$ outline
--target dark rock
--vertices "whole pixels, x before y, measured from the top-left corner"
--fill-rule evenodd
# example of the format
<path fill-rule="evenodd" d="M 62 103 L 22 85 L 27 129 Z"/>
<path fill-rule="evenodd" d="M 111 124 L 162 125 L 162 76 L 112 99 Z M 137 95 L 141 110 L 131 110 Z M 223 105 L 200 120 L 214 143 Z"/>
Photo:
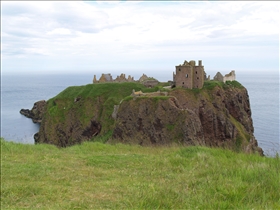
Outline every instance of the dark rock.
<path fill-rule="evenodd" d="M 31 110 L 27 109 L 22 109 L 21 108 L 20 113 L 23 115 L 29 118 L 31 118 L 34 123 L 41 123 L 43 115 L 44 115 L 45 110 L 46 106 L 46 101 L 44 100 L 40 100 L 42 101 L 39 101 L 35 103 L 34 104 L 32 109 Z"/>
<path fill-rule="evenodd" d="M 34 114 L 30 111 L 32 110 L 26 109 L 21 109 L 20 112 L 21 114 L 29 118 L 33 118 L 34 116 Z"/>
<path fill-rule="evenodd" d="M 101 129 L 101 124 L 93 120 L 93 122 L 92 120 L 90 126 L 86 127 L 84 131 L 82 132 L 82 136 L 84 136 L 88 138 L 89 139 L 93 137 L 98 135 L 100 133 Z"/>
<path fill-rule="evenodd" d="M 117 115 L 116 122 L 113 134 L 114 141 L 132 143 L 136 143 L 142 145 L 159 144 L 170 144 L 173 142 L 189 145 L 204 145 L 222 147 L 245 151 L 257 151 L 261 154 L 262 149 L 258 147 L 255 140 L 250 142 L 250 138 L 254 139 L 252 119 L 250 110 L 249 97 L 246 89 L 241 89 L 233 88 L 226 90 L 217 86 L 210 98 L 204 94 L 199 94 L 195 97 L 191 92 L 178 89 L 169 93 L 171 97 L 167 100 L 158 100 L 157 102 L 151 98 L 144 98 L 135 100 L 125 101 L 120 104 Z"/>
<path fill-rule="evenodd" d="M 34 135 L 35 143 L 44 143 L 53 144 L 59 147 L 65 147 L 74 145 L 82 143 L 83 141 L 87 141 L 96 136 L 100 133 L 102 127 L 100 122 L 95 118 L 91 119 L 89 122 L 85 123 L 81 121 L 80 111 L 79 113 L 80 106 L 78 106 L 74 109 L 68 110 L 64 109 L 64 103 L 58 113 L 54 116 L 52 116 L 47 112 L 45 116 L 47 120 L 43 120 L 41 124 L 40 129 L 38 134 Z M 56 101 L 56 106 L 60 106 L 64 101 Z M 64 119 L 62 120 L 58 120 L 57 117 L 60 116 Z M 81 103 L 81 107 L 85 104 Z"/>
<path fill-rule="evenodd" d="M 154 145 L 152 144 L 162 145 L 171 144 L 175 141 L 180 143 L 189 145 L 197 143 L 204 143 L 201 124 L 197 116 L 195 116 L 193 112 L 183 109 L 178 108 L 177 100 L 176 102 L 174 102 L 175 98 L 172 97 L 167 100 L 161 100 L 159 103 L 151 98 L 133 100 L 125 101 L 120 105 L 117 116 L 117 122 L 113 134 L 113 138 L 126 143 L 134 143 L 142 145 Z"/>
<path fill-rule="evenodd" d="M 34 137 L 35 143 L 38 143 L 39 136 L 39 132 L 38 132 L 34 134 Z"/>
<path fill-rule="evenodd" d="M 34 135 L 35 143 L 46 143 L 53 144 L 59 147 L 65 147 L 87 141 L 98 135 L 102 135 L 113 130 L 113 134 L 109 142 L 120 142 L 132 144 L 147 145 L 167 145 L 177 143 L 184 145 L 202 145 L 227 148 L 262 154 L 262 149 L 258 147 L 257 142 L 254 137 L 254 131 L 248 94 L 246 88 L 236 88 L 232 87 L 224 88 L 217 86 L 212 90 L 203 89 L 199 91 L 180 89 L 174 89 L 168 93 L 169 98 L 163 97 L 136 97 L 130 100 L 124 100 L 118 105 L 110 107 L 104 102 L 108 99 L 100 96 L 93 98 L 81 98 L 78 96 L 71 98 L 55 99 L 50 109 L 46 111 L 46 102 L 35 103 L 32 110 L 22 110 L 21 113 L 32 117 L 32 119 L 41 119 L 42 121 L 39 132 Z"/>

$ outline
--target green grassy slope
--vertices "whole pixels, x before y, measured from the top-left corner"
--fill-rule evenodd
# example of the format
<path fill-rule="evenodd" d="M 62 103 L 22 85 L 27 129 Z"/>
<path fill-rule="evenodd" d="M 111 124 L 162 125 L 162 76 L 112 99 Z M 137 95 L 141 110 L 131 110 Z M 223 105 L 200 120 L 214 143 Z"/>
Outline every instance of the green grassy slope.
<path fill-rule="evenodd" d="M 76 113 L 84 128 L 88 126 L 91 119 L 94 119 L 102 124 L 102 129 L 100 135 L 107 135 L 113 131 L 114 121 L 111 116 L 113 112 L 114 106 L 119 104 L 123 100 L 132 100 L 131 94 L 133 89 L 136 91 L 141 91 L 145 93 L 151 92 L 155 92 L 159 90 L 164 91 L 170 91 L 163 88 L 166 83 L 159 83 L 155 88 L 147 88 L 142 84 L 136 82 L 128 83 L 112 83 L 90 84 L 82 86 L 72 86 L 67 88 L 56 96 L 47 101 L 47 112 L 44 117 L 46 118 L 49 124 L 45 126 L 51 128 L 48 130 L 56 130 L 51 126 L 55 126 L 58 122 L 64 122 L 69 121 L 69 113 Z M 211 92 L 214 87 L 219 86 L 225 89 L 230 86 L 237 87 L 242 87 L 242 85 L 235 81 L 225 83 L 214 81 L 207 81 L 204 85 L 203 89 L 184 89 L 184 91 L 189 92 L 194 95 L 199 94 L 209 95 L 208 91 Z M 165 99 L 168 97 L 159 96 L 154 99 Z M 51 140 L 53 137 L 51 132 L 47 132 Z M 78 103 L 73 102 L 77 99 L 81 101 Z"/>
<path fill-rule="evenodd" d="M 47 113 L 45 116 L 50 122 L 53 121 L 52 125 L 57 122 L 61 122 L 65 121 L 65 117 L 68 112 L 75 112 L 79 113 L 79 120 L 86 126 L 94 116 L 98 116 L 97 120 L 101 122 L 103 127 L 101 134 L 105 134 L 111 130 L 114 123 L 114 121 L 111 117 L 114 107 L 114 105 L 118 105 L 121 101 L 123 99 L 131 94 L 133 89 L 136 91 L 149 92 L 153 92 L 158 91 L 161 87 L 160 85 L 156 87 L 152 88 L 147 88 L 143 85 L 139 83 L 103 83 L 99 84 L 90 84 L 83 86 L 72 86 L 67 88 L 56 96 L 47 101 Z M 74 103 L 74 99 L 78 99 L 76 98 L 80 98 L 82 105 L 82 107 L 80 103 Z"/>
<path fill-rule="evenodd" d="M 279 180 L 280 164 L 279 158 L 270 158 L 236 153 L 226 150 L 201 147 L 192 147 L 182 148 L 177 146 L 171 147 L 146 147 L 123 145 L 110 145 L 99 143 L 88 142 L 71 147 L 59 149 L 55 146 L 42 144 L 36 145 L 29 145 L 17 144 L 1 140 L 1 209 L 98 209 L 102 208 L 117 209 L 196 209 L 280 209 L 280 184 Z"/>

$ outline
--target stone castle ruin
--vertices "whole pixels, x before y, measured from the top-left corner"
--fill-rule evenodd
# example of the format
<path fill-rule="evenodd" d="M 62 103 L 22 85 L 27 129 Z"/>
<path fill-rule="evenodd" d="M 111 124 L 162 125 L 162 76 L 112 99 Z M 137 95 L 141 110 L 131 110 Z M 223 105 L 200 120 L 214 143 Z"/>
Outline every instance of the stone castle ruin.
<path fill-rule="evenodd" d="M 134 77 L 132 77 L 129 75 L 127 79 L 125 75 L 126 74 L 122 74 L 115 79 L 113 79 L 111 74 L 109 73 L 107 74 L 102 74 L 100 78 L 99 79 L 99 80 L 96 79 L 96 75 L 94 75 L 93 82 L 94 83 L 98 83 L 115 82 L 134 82 Z"/>
<path fill-rule="evenodd" d="M 197 66 L 195 62 L 196 61 L 190 60 L 192 61 L 188 62 L 185 60 L 184 63 L 179 65 L 175 67 L 176 69 L 176 73 L 173 73 L 173 85 L 177 87 L 182 87 L 191 89 L 194 88 L 202 88 L 204 83 L 205 74 L 204 70 L 204 66 L 202 66 L 202 62 L 200 59 Z"/>
<path fill-rule="evenodd" d="M 102 74 L 98 81 L 96 78 L 96 75 L 94 75 L 93 82 L 94 84 L 98 83 L 102 83 L 119 82 L 139 82 L 143 84 L 144 86 L 149 87 L 153 87 L 159 83 L 158 80 L 155 79 L 147 76 L 148 75 L 144 74 L 140 77 L 138 81 L 134 80 L 134 77 L 132 77 L 129 75 L 127 79 L 125 75 L 125 74 L 122 73 L 121 75 L 116 77 L 116 79 L 113 79 L 111 74 L 109 73 L 107 74 Z"/>
<path fill-rule="evenodd" d="M 236 80 L 236 77 L 235 72 L 233 69 L 228 75 L 227 73 L 224 77 L 220 72 L 216 72 L 218 73 L 214 76 L 213 80 L 218 81 L 224 82 L 225 83 L 227 81 L 231 81 Z"/>
<path fill-rule="evenodd" d="M 131 96 L 135 97 L 144 96 L 150 97 L 163 96 L 167 96 L 168 94 L 167 92 L 163 92 L 159 91 L 155 92 L 144 93 L 140 90 L 141 91 L 135 91 L 133 88 Z"/>
<path fill-rule="evenodd" d="M 204 84 L 204 81 L 210 81 L 210 75 L 207 76 L 204 70 L 204 66 L 202 66 L 202 61 L 200 60 L 198 61 L 198 65 L 196 65 L 195 61 L 192 60 L 188 63 L 185 59 L 184 63 L 177 66 L 175 66 L 176 70 L 176 73 L 173 72 L 173 87 L 180 87 L 192 89 L 193 88 L 202 88 Z M 227 81 L 232 81 L 236 79 L 235 71 L 233 70 L 228 74 L 224 76 L 219 72 L 214 76 L 213 80 L 216 81 L 220 81 L 225 83 Z"/>
<path fill-rule="evenodd" d="M 172 87 L 181 87 L 190 89 L 197 88 L 203 88 L 204 81 L 210 81 L 210 74 L 207 78 L 207 75 L 204 70 L 204 66 L 202 64 L 202 60 L 198 60 L 198 66 L 194 60 L 189 61 L 189 62 L 185 60 L 183 64 L 175 66 L 176 73 L 173 72 L 173 81 L 169 81 Z M 144 74 L 138 80 L 134 80 L 134 78 L 129 75 L 126 79 L 126 75 L 122 73 L 122 74 L 114 79 L 110 73 L 106 74 L 102 74 L 98 81 L 95 74 L 92 83 L 98 83 L 121 82 L 139 82 L 148 87 L 153 87 L 157 85 L 159 81 L 155 79 Z M 236 79 L 235 71 L 233 70 L 229 73 L 224 76 L 219 72 L 214 76 L 213 80 L 216 81 L 224 82 L 228 81 L 232 81 Z"/>

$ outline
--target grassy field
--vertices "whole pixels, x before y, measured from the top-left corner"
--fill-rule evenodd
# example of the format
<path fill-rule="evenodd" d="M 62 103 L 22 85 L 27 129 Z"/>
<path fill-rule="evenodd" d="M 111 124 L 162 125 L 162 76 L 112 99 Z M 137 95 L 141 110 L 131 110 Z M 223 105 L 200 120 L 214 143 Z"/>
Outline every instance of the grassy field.
<path fill-rule="evenodd" d="M 272 158 L 236 153 L 227 150 L 201 147 L 144 147 L 118 144 L 111 145 L 95 142 L 88 142 L 71 147 L 59 149 L 55 146 L 42 144 L 36 145 L 26 145 L 7 142 L 1 139 L 1 209 L 127 209 L 257 209 L 280 209 L 280 185 L 279 181 L 280 161 L 278 157 Z"/>

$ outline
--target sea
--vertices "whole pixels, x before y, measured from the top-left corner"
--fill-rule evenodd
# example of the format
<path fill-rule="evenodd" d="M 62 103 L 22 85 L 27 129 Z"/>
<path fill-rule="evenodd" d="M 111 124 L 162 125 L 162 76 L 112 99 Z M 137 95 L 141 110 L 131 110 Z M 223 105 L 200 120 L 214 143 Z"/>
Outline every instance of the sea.
<path fill-rule="evenodd" d="M 40 100 L 47 100 L 55 96 L 69 86 L 78 86 L 92 83 L 93 74 L 87 73 L 82 74 L 57 74 L 41 75 L 43 74 L 23 75 L 14 74 L 1 75 L 1 131 L 0 136 L 7 140 L 27 144 L 34 144 L 33 136 L 39 129 L 39 124 L 34 124 L 31 119 L 25 117 L 18 112 L 22 109 L 31 109 L 34 103 Z M 240 73 L 236 72 L 238 81 L 247 88 L 251 107 L 254 130 L 254 134 L 258 142 L 259 146 L 263 149 L 266 156 L 275 156 L 277 153 L 280 154 L 279 131 L 279 72 L 267 74 L 261 73 Z M 167 81 L 171 79 L 165 75 L 161 75 L 162 78 L 156 78 L 160 81 Z"/>

